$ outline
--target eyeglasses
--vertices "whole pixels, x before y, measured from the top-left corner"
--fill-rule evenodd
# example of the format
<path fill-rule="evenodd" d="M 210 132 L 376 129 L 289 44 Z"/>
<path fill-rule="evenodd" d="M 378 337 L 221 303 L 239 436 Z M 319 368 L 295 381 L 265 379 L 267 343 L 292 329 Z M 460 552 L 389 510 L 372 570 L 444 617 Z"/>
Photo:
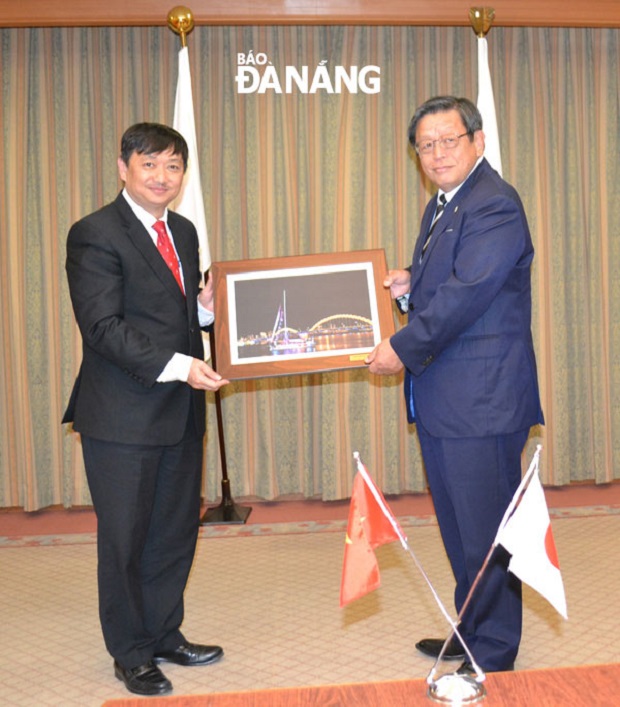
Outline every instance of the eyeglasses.
<path fill-rule="evenodd" d="M 450 135 L 444 136 L 435 140 L 429 140 L 421 142 L 415 144 L 415 149 L 418 155 L 423 155 L 430 154 L 434 149 L 435 144 L 437 143 L 444 149 L 451 150 L 456 148 L 461 138 L 469 134 L 469 132 L 466 132 L 460 135 Z"/>

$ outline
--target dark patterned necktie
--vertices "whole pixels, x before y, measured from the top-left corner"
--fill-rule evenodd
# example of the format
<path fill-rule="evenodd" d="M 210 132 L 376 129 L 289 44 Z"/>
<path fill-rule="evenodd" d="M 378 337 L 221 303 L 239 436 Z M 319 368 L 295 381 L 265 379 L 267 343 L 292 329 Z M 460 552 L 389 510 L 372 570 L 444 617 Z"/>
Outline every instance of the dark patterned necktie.
<path fill-rule="evenodd" d="M 166 229 L 165 221 L 157 220 L 153 226 L 158 235 L 157 242 L 157 247 L 164 260 L 172 272 L 182 292 L 184 293 L 184 287 L 180 272 L 179 263 L 175 252 Z"/>
<path fill-rule="evenodd" d="M 443 212 L 447 204 L 445 194 L 439 194 L 438 201 L 434 217 L 425 242 L 422 248 L 422 251 L 420 257 L 420 263 L 429 245 L 434 228 L 439 218 Z"/>

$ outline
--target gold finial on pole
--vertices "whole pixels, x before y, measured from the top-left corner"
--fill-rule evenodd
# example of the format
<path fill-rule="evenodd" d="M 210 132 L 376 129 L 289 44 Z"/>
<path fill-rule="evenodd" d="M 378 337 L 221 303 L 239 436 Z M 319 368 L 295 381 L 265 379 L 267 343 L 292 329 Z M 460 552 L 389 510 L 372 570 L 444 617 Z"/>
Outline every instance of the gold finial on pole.
<path fill-rule="evenodd" d="M 475 33 L 480 38 L 484 38 L 490 29 L 495 16 L 495 12 L 494 8 L 488 7 L 471 7 L 469 13 L 470 22 Z"/>
<path fill-rule="evenodd" d="M 187 47 L 186 35 L 194 29 L 194 18 L 190 9 L 184 6 L 176 6 L 170 10 L 167 17 L 168 27 L 181 36 L 181 47 Z"/>

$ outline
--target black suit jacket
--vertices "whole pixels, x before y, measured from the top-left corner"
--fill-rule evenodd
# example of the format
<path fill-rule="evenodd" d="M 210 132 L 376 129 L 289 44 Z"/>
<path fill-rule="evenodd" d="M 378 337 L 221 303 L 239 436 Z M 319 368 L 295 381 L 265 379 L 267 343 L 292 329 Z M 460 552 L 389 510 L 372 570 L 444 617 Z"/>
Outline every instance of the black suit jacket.
<path fill-rule="evenodd" d="M 134 214 L 123 195 L 119 194 L 115 201 L 74 224 L 68 235 L 66 267 L 72 303 L 83 341 L 83 362 L 62 422 L 73 422 L 76 431 L 94 438 L 127 444 L 171 445 L 180 441 L 185 431 L 188 415 L 193 405 L 198 434 L 205 434 L 205 395 L 182 382 L 156 383 L 157 378 L 175 352 L 202 359 L 204 354 L 197 310 L 199 286 L 198 240 L 194 225 L 182 216 L 169 211 L 168 222 L 182 266 L 186 292 L 184 296 L 145 228 Z"/>

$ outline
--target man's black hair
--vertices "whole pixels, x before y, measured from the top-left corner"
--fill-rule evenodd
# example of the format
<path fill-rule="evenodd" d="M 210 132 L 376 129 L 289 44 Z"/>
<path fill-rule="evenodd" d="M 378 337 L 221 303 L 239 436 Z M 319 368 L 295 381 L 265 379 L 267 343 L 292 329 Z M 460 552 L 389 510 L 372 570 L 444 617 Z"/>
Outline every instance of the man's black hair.
<path fill-rule="evenodd" d="M 471 140 L 475 131 L 482 130 L 482 117 L 477 107 L 468 98 L 460 98 L 452 96 L 438 96 L 430 99 L 418 107 L 410 123 L 408 130 L 408 138 L 411 145 L 415 148 L 417 127 L 421 119 L 427 115 L 454 110 L 458 112 L 462 120 L 464 126 Z"/>
<path fill-rule="evenodd" d="M 188 146 L 182 135 L 171 127 L 162 124 L 145 122 L 135 124 L 128 128 L 123 135 L 121 141 L 121 158 L 127 166 L 132 154 L 156 154 L 170 150 L 176 155 L 181 155 L 185 171 L 187 167 L 188 155 Z"/>

